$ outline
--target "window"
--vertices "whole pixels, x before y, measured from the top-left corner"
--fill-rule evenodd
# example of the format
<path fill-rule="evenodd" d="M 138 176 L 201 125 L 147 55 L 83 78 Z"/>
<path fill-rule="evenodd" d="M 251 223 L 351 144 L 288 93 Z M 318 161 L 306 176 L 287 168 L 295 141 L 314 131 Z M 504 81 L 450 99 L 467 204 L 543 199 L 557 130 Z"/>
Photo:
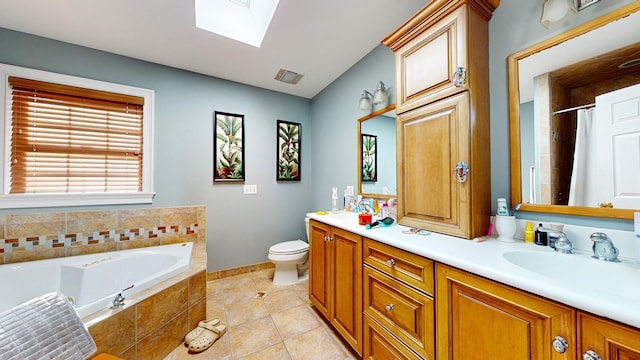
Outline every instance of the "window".
<path fill-rule="evenodd" d="M 3 137 L 5 153 L 4 193 L 0 199 L 0 208 L 139 203 L 150 203 L 153 196 L 151 185 L 151 119 L 153 91 L 25 69 L 10 67 L 5 73 L 6 87 L 5 132 Z"/>

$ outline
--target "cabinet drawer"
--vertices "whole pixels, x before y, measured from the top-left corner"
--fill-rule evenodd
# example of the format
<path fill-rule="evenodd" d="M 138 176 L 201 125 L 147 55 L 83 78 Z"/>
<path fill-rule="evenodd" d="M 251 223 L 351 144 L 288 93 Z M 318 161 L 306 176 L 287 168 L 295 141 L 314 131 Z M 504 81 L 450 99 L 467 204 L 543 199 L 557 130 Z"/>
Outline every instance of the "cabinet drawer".
<path fill-rule="evenodd" d="M 368 340 L 364 347 L 364 359 L 387 360 L 407 359 L 412 360 L 420 360 L 421 358 L 412 351 L 405 345 L 399 341 L 374 320 L 365 315 L 365 339 L 369 339 Z"/>
<path fill-rule="evenodd" d="M 364 263 L 392 277 L 396 278 L 433 296 L 434 292 L 434 262 L 425 258 L 370 239 L 364 238 Z"/>
<path fill-rule="evenodd" d="M 432 298 L 396 280 L 365 265 L 364 270 L 365 281 L 364 292 L 364 304 L 365 314 L 378 322 L 417 353 L 426 358 L 432 359 L 434 352 L 434 302 Z"/>

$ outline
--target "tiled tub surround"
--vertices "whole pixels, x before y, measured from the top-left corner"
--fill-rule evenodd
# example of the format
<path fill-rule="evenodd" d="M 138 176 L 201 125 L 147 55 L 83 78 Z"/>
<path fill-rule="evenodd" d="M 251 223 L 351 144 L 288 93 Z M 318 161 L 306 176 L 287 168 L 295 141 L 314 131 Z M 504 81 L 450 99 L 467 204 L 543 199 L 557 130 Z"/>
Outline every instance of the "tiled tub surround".
<path fill-rule="evenodd" d="M 0 265 L 19 262 L 170 244 L 192 242 L 193 248 L 189 269 L 135 295 L 127 297 L 124 308 L 116 310 L 106 309 L 83 318 L 98 347 L 97 353 L 106 352 L 128 359 L 154 359 L 163 358 L 182 342 L 183 336 L 201 320 L 206 318 L 206 210 L 204 206 L 188 207 L 131 209 L 121 210 L 0 215 Z M 6 243 L 6 239 L 19 239 L 16 246 L 14 241 Z"/>

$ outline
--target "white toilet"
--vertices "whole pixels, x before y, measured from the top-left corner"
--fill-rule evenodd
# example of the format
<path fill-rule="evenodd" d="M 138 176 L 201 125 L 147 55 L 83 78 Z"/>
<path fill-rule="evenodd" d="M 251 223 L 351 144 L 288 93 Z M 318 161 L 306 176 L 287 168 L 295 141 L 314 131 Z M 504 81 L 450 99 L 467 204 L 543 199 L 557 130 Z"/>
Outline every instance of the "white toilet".
<path fill-rule="evenodd" d="M 270 247 L 268 255 L 268 259 L 275 264 L 275 268 L 273 280 L 273 285 L 291 285 L 296 283 L 300 280 L 305 278 L 307 274 L 308 262 L 309 244 L 299 239 L 291 241 L 281 242 Z M 308 238 L 308 217 L 304 221 L 307 228 L 307 240 Z"/>

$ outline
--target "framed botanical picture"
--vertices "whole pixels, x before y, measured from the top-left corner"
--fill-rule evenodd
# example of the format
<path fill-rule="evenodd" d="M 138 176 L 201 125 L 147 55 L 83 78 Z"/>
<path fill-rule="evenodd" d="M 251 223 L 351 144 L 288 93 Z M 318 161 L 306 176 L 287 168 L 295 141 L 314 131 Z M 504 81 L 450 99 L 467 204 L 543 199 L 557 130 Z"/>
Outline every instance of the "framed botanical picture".
<path fill-rule="evenodd" d="M 244 115 L 234 114 L 216 111 L 214 115 L 214 182 L 233 181 L 245 181 L 244 155 Z"/>
<path fill-rule="evenodd" d="M 376 152 L 377 146 L 377 136 L 373 135 L 366 134 L 362 134 L 361 143 L 362 141 L 362 162 L 361 166 L 362 180 L 364 182 L 373 182 L 377 181 L 377 156 Z"/>
<path fill-rule="evenodd" d="M 277 180 L 292 181 L 300 181 L 301 152 L 301 124 L 281 120 L 277 120 Z"/>

